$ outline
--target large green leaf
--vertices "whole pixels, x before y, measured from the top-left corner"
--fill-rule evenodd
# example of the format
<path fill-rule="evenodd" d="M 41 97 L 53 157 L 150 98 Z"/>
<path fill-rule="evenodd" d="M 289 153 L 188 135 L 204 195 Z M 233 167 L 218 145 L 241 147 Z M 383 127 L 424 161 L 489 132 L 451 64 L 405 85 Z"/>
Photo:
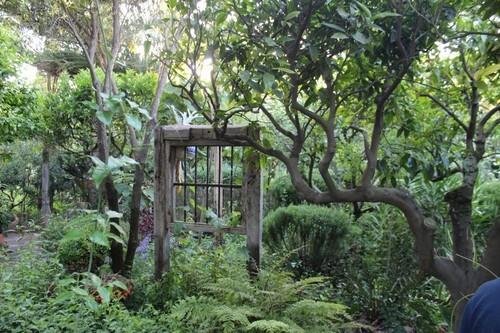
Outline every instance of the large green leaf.
<path fill-rule="evenodd" d="M 74 229 L 75 230 L 71 230 L 64 235 L 63 240 L 67 241 L 76 240 L 83 238 L 85 235 L 83 231 Z"/>
<path fill-rule="evenodd" d="M 371 17 L 372 15 L 370 10 L 363 4 L 358 1 L 355 1 L 356 4 L 359 9 L 364 13 L 366 17 Z"/>
<path fill-rule="evenodd" d="M 126 121 L 128 125 L 137 130 L 140 130 L 142 126 L 140 119 L 136 116 L 132 114 L 125 114 Z"/>
<path fill-rule="evenodd" d="M 363 32 L 357 31 L 351 36 L 355 39 L 355 40 L 362 44 L 367 44 L 369 42 L 369 38 L 362 33 Z"/>
<path fill-rule="evenodd" d="M 292 19 L 298 16 L 299 16 L 300 12 L 298 11 L 293 11 L 291 12 L 285 16 L 284 20 L 287 21 Z"/>
<path fill-rule="evenodd" d="M 108 284 L 111 286 L 116 287 L 123 290 L 127 290 L 128 288 L 123 282 L 118 280 L 115 280 Z"/>
<path fill-rule="evenodd" d="M 374 20 L 381 19 L 388 17 L 396 17 L 401 16 L 400 14 L 393 12 L 380 12 L 382 13 L 375 14 L 373 17 Z"/>
<path fill-rule="evenodd" d="M 273 69 L 284 72 L 290 74 L 295 74 L 295 72 L 290 69 L 282 67 L 275 67 L 277 68 L 273 68 Z"/>
<path fill-rule="evenodd" d="M 128 165 L 134 165 L 138 164 L 138 162 L 131 158 L 127 156 L 122 156 L 118 158 L 112 157 L 114 156 L 110 156 L 108 160 L 108 167 L 110 170 L 114 170 Z"/>
<path fill-rule="evenodd" d="M 350 37 L 345 34 L 346 33 L 341 32 L 337 32 L 332 35 L 332 38 L 339 39 L 346 39 Z"/>
<path fill-rule="evenodd" d="M 126 234 L 125 230 L 117 223 L 113 222 L 110 222 L 110 225 L 114 227 L 121 235 L 125 236 Z"/>
<path fill-rule="evenodd" d="M 249 72 L 246 70 L 245 70 L 239 73 L 239 75 L 240 79 L 244 82 L 242 83 L 247 83 L 249 81 L 250 77 L 250 72 Z"/>
<path fill-rule="evenodd" d="M 339 31 L 344 32 L 347 31 L 343 28 L 337 25 L 332 23 L 322 22 L 322 26 L 323 25 L 336 30 Z"/>
<path fill-rule="evenodd" d="M 122 213 L 111 210 L 107 210 L 109 211 L 106 211 L 106 215 L 110 218 L 122 218 L 123 216 L 123 214 Z"/>
<path fill-rule="evenodd" d="M 111 170 L 105 165 L 104 164 L 102 165 L 98 165 L 94 167 L 92 174 L 92 179 L 94 180 L 96 187 L 99 187 L 105 179 L 110 173 Z"/>
<path fill-rule="evenodd" d="M 109 248 L 110 244 L 109 245 L 108 235 L 105 233 L 100 231 L 96 231 L 89 236 L 90 241 L 96 244 L 104 246 L 108 248 Z"/>
<path fill-rule="evenodd" d="M 79 296 L 88 296 L 88 294 L 87 290 L 77 287 L 74 287 L 70 289 L 72 290 L 71 291 L 75 294 Z"/>
<path fill-rule="evenodd" d="M 477 71 L 476 72 L 474 75 L 475 80 L 481 80 L 482 78 L 495 73 L 499 71 L 500 69 L 500 64 L 493 64 Z"/>
<path fill-rule="evenodd" d="M 106 111 L 100 111 L 100 110 L 96 112 L 96 116 L 98 119 L 100 121 L 106 125 L 108 126 L 111 124 L 112 118 L 112 112 Z"/>
<path fill-rule="evenodd" d="M 126 245 L 123 239 L 120 237 L 112 233 L 108 233 L 107 236 L 111 239 L 118 243 L 122 244 L 123 246 L 127 246 Z"/>
<path fill-rule="evenodd" d="M 271 74 L 266 72 L 266 73 L 263 74 L 263 82 L 266 89 L 271 89 L 274 83 L 275 79 L 274 75 Z"/>
<path fill-rule="evenodd" d="M 105 304 L 109 304 L 111 300 L 111 293 L 108 288 L 102 286 L 98 288 L 97 287 L 97 291 L 102 300 L 103 303 Z"/>

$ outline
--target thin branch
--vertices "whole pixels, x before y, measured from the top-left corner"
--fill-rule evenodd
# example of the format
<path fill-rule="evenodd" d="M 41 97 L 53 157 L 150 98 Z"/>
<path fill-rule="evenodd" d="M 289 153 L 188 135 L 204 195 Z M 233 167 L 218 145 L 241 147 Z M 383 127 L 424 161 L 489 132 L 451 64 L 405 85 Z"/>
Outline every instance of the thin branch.
<path fill-rule="evenodd" d="M 365 154 L 365 155 L 368 159 L 368 156 L 370 148 L 368 133 L 363 129 L 356 126 L 351 125 L 349 128 L 361 134 L 363 138 Z"/>
<path fill-rule="evenodd" d="M 451 117 L 465 130 L 463 131 L 467 131 L 467 126 L 459 119 L 457 115 L 440 101 L 435 97 L 429 94 L 423 94 L 420 96 L 425 97 L 426 97 L 430 99 L 436 104 L 443 110 Z"/>
<path fill-rule="evenodd" d="M 500 111 L 500 105 L 497 105 L 486 113 L 480 121 L 479 126 L 482 128 L 484 128 L 485 125 L 488 121 L 496 112 Z"/>
<path fill-rule="evenodd" d="M 485 136 L 488 137 L 490 136 L 498 125 L 500 125 L 500 118 L 497 118 L 490 127 L 485 133 Z"/>
<path fill-rule="evenodd" d="M 273 125 L 278 131 L 291 139 L 295 141 L 297 137 L 297 136 L 292 133 L 281 126 L 278 121 L 274 118 L 269 110 L 263 105 L 261 105 L 260 108 Z"/>

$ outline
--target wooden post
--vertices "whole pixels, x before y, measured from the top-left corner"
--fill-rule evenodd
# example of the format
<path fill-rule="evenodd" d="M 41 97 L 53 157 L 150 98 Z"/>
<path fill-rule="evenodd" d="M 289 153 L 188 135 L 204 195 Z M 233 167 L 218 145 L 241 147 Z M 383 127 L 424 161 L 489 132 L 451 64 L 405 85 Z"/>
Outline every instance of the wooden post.
<path fill-rule="evenodd" d="M 175 150 L 164 140 L 161 127 L 157 127 L 155 131 L 155 171 L 154 218 L 155 266 L 155 278 L 160 279 L 164 273 L 169 270 L 170 258 L 170 240 L 169 229 L 174 221 L 175 197 L 175 190 L 173 185 L 175 173 Z"/>
<path fill-rule="evenodd" d="M 257 151 L 253 150 L 244 161 L 245 167 L 245 172 L 242 189 L 242 219 L 246 229 L 247 248 L 250 256 L 247 267 L 250 275 L 255 276 L 258 272 L 261 264 L 262 242 L 263 199 L 262 186 L 263 179 L 260 167 L 260 157 Z M 258 137 L 256 133 L 254 137 Z"/>

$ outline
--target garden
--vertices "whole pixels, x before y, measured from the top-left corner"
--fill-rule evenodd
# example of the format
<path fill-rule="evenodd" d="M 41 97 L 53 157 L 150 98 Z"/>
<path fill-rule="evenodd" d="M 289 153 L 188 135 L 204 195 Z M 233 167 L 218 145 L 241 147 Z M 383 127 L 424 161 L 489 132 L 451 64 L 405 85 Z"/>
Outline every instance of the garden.
<path fill-rule="evenodd" d="M 5 0 L 0 3 L 0 332 L 124 332 L 221 333 L 352 332 L 431 333 L 458 332 L 465 306 L 481 285 L 500 276 L 500 23 L 498 3 L 483 1 L 205 0 Z"/>

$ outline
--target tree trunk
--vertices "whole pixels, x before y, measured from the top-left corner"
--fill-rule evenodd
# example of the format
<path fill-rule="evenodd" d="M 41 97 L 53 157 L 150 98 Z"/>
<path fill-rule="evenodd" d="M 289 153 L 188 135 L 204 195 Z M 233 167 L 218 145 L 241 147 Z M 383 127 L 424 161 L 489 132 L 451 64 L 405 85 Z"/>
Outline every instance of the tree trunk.
<path fill-rule="evenodd" d="M 464 272 L 467 276 L 472 268 L 473 244 L 470 228 L 472 221 L 472 202 L 473 188 L 469 186 L 462 186 L 453 190 L 446 194 L 445 200 L 449 205 L 449 213 L 452 224 L 453 238 L 453 260 Z"/>
<path fill-rule="evenodd" d="M 152 104 L 150 114 L 151 118 L 146 127 L 142 144 L 142 147 L 134 147 L 134 149 L 138 149 L 134 155 L 135 158 L 138 163 L 135 167 L 133 187 L 132 192 L 132 196 L 130 204 L 129 235 L 126 257 L 122 270 L 123 275 L 128 276 L 132 269 L 136 250 L 139 244 L 139 228 L 141 208 L 142 187 L 144 183 L 146 162 L 151 141 L 153 136 L 153 132 L 156 127 L 157 115 L 165 85 L 167 80 L 166 67 L 161 67 L 155 94 Z"/>
<path fill-rule="evenodd" d="M 96 209 L 97 207 L 97 190 L 93 181 L 91 177 L 87 176 L 85 176 L 84 180 L 83 189 L 85 192 L 86 201 L 87 201 L 89 209 Z"/>
<path fill-rule="evenodd" d="M 141 205 L 142 188 L 144 181 L 144 173 L 145 163 L 141 163 L 135 167 L 133 188 L 132 191 L 132 196 L 130 205 L 129 232 L 129 237 L 127 247 L 127 251 L 122 273 L 125 276 L 129 276 L 132 269 L 136 250 L 139 244 L 139 226 L 141 209 L 140 205 Z"/>
<path fill-rule="evenodd" d="M 99 158 L 105 163 L 107 163 L 109 155 L 109 143 L 105 125 L 98 120 L 96 120 L 97 137 L 97 141 Z M 113 184 L 112 176 L 108 175 L 104 181 L 104 190 L 108 208 L 113 211 L 119 212 L 119 195 Z M 110 253 L 111 261 L 111 267 L 114 273 L 118 273 L 122 270 L 124 262 L 123 253 L 123 246 L 112 238 L 111 243 L 111 249 Z M 113 226 L 110 227 L 110 232 L 120 237 L 120 232 Z M 109 221 L 119 224 L 119 219 L 113 218 Z"/>
<path fill-rule="evenodd" d="M 47 225 L 49 219 L 51 214 L 50 196 L 49 192 L 50 180 L 49 166 L 50 161 L 49 156 L 49 150 L 47 146 L 44 146 L 42 153 L 42 163 L 41 196 L 41 217 L 43 225 Z"/>

